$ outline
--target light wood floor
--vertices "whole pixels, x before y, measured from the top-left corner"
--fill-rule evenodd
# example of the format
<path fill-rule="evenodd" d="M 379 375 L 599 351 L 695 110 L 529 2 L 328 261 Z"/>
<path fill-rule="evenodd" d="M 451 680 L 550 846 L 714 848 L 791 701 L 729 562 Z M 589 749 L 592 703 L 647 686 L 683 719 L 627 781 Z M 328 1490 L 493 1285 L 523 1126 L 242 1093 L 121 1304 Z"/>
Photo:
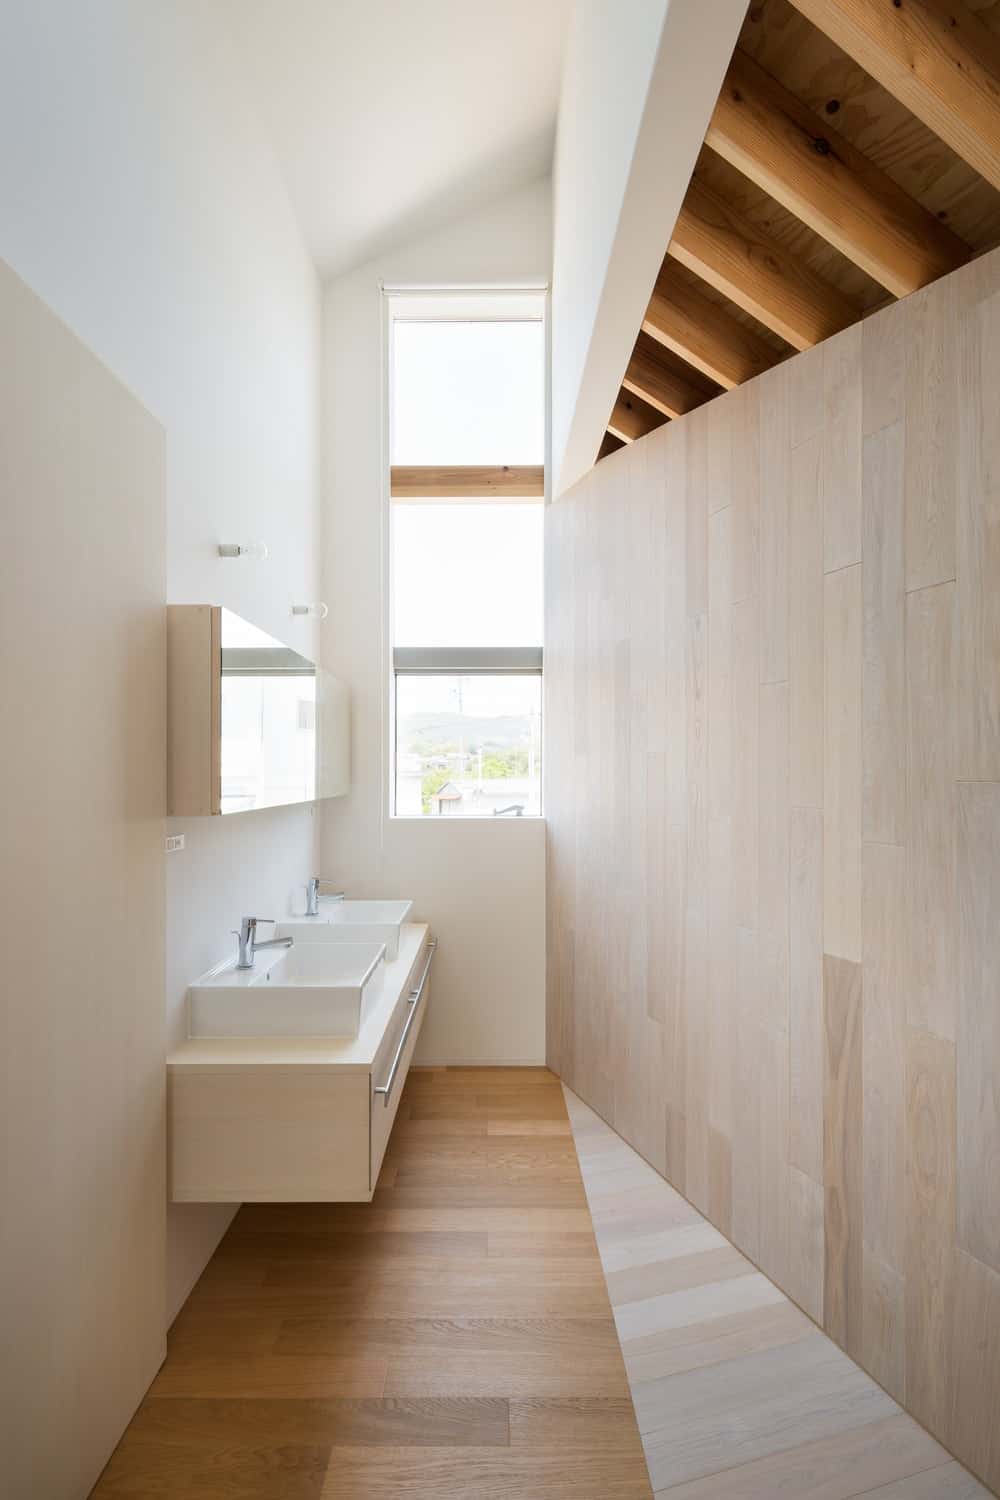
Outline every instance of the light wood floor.
<path fill-rule="evenodd" d="M 567 1089 L 567 1105 L 655 1493 L 658 1500 L 839 1500 L 862 1495 L 879 1500 L 986 1500 L 990 1494 L 815 1325 L 593 1112 Z"/>
<path fill-rule="evenodd" d="M 373 1204 L 244 1206 L 171 1331 L 168 1358 L 94 1492 L 94 1499 L 167 1496 L 185 1500 L 455 1500 L 650 1500 L 647 1471 L 560 1085 L 545 1069 L 412 1071 Z"/>

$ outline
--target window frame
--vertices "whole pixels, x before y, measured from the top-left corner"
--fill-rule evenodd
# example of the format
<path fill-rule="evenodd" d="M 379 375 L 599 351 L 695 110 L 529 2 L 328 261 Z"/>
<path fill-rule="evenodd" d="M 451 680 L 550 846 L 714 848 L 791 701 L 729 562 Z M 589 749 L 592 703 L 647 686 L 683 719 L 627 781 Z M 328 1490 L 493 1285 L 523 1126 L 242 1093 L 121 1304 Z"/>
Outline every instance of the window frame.
<path fill-rule="evenodd" d="M 544 645 L 532 647 L 398 647 L 394 646 L 391 476 L 394 330 L 396 321 L 468 322 L 473 321 L 529 321 L 542 323 L 544 355 L 544 492 L 539 504 L 549 505 L 550 405 L 549 364 L 550 334 L 549 287 L 544 283 L 464 285 L 395 285 L 382 282 L 380 286 L 382 322 L 382 555 L 384 607 L 382 611 L 384 680 L 382 700 L 387 711 L 383 714 L 382 781 L 385 814 L 389 821 L 447 825 L 544 821 L 545 714 L 544 697 Z M 476 813 L 443 819 L 397 812 L 397 685 L 399 676 L 535 675 L 542 679 L 541 734 L 542 785 L 539 790 L 539 812 L 511 818 Z"/>

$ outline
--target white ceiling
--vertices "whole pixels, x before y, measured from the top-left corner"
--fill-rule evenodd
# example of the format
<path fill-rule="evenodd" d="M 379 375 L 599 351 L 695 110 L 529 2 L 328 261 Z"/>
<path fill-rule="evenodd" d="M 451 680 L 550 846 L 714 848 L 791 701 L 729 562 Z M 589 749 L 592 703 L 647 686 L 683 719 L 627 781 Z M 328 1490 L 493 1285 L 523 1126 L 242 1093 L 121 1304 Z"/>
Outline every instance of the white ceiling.
<path fill-rule="evenodd" d="M 550 171 L 563 47 L 573 0 L 223 0 L 234 38 L 241 49 L 310 251 L 323 275 L 337 274 Z"/>

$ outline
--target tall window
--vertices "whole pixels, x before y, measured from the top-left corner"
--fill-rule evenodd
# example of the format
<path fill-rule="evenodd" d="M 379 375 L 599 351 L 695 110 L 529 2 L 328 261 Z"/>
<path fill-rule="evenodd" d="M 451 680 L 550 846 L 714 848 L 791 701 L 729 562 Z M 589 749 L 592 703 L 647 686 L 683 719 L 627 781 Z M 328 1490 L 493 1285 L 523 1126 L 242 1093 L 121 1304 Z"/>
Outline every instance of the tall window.
<path fill-rule="evenodd" d="M 541 293 L 396 294 L 389 298 L 390 377 L 391 569 L 394 752 L 393 791 L 396 817 L 521 817 L 541 814 L 541 690 L 543 599 L 544 325 Z"/>

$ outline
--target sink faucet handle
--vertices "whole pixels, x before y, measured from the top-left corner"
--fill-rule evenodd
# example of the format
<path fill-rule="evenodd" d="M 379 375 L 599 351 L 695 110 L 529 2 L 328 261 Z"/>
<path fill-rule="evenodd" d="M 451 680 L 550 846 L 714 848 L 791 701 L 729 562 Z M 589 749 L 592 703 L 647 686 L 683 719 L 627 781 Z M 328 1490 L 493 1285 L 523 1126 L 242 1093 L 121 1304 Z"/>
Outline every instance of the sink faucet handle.
<path fill-rule="evenodd" d="M 241 930 L 235 934 L 244 942 L 249 941 L 255 936 L 258 923 L 273 923 L 275 919 L 252 916 L 244 916 L 241 921 Z"/>

